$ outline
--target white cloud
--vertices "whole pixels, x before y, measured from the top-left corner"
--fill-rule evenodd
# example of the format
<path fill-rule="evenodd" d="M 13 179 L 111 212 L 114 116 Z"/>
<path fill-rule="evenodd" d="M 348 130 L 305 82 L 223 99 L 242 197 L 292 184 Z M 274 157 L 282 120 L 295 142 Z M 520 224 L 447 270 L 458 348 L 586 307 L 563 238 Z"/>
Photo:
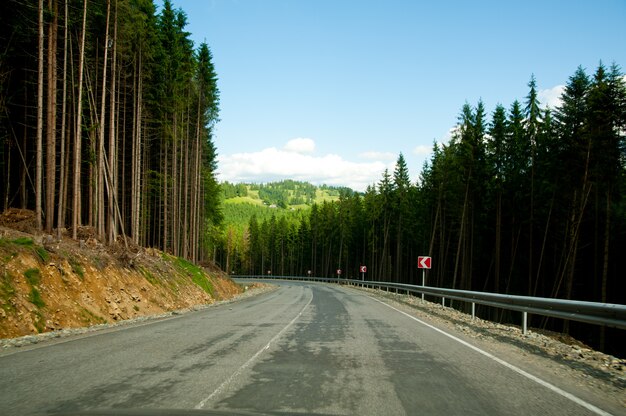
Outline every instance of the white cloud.
<path fill-rule="evenodd" d="M 413 149 L 413 153 L 416 155 L 421 156 L 426 156 L 432 153 L 433 146 L 422 145 L 418 145 Z"/>
<path fill-rule="evenodd" d="M 381 160 L 373 160 L 369 162 L 360 163 L 348 161 L 335 154 L 320 155 L 304 154 L 315 148 L 315 142 L 310 139 L 295 139 L 290 141 L 281 149 L 271 147 L 256 152 L 240 153 L 218 156 L 218 177 L 220 181 L 239 182 L 252 182 L 257 183 L 290 179 L 306 181 L 316 184 L 324 184 L 336 186 L 347 186 L 358 191 L 364 191 L 368 186 L 379 181 L 385 168 L 390 167 Z"/>
<path fill-rule="evenodd" d="M 369 151 L 358 154 L 359 157 L 367 160 L 384 161 L 393 161 L 399 156 L 391 152 L 384 152 L 370 151 Z"/>
<path fill-rule="evenodd" d="M 315 143 L 312 139 L 308 138 L 296 138 L 287 142 L 285 146 L 284 145 L 284 150 L 295 153 L 305 154 L 309 154 L 314 152 L 315 148 Z"/>
<path fill-rule="evenodd" d="M 551 109 L 555 109 L 561 105 L 561 96 L 564 90 L 565 86 L 563 85 L 558 85 L 552 88 L 541 90 L 537 93 L 540 104 L 542 108 L 548 107 Z"/>
<path fill-rule="evenodd" d="M 437 142 L 440 148 L 444 146 L 448 146 L 450 142 L 451 142 L 453 138 L 459 131 L 459 127 L 458 125 L 450 128 Z"/>

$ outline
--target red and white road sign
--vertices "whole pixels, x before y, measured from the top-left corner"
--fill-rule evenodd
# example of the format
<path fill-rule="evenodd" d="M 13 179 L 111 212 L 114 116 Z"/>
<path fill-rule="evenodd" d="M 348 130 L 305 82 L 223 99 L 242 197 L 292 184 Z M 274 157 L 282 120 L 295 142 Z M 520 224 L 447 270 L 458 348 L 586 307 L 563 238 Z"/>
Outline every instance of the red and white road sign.
<path fill-rule="evenodd" d="M 367 266 L 360 266 L 360 273 L 366 273 L 367 271 Z"/>
<path fill-rule="evenodd" d="M 337 275 L 341 275 L 342 274 L 342 270 L 341 269 L 337 269 Z"/>
<path fill-rule="evenodd" d="M 425 256 L 419 256 L 418 259 L 418 268 L 423 269 L 430 269 L 431 267 L 431 257 Z"/>

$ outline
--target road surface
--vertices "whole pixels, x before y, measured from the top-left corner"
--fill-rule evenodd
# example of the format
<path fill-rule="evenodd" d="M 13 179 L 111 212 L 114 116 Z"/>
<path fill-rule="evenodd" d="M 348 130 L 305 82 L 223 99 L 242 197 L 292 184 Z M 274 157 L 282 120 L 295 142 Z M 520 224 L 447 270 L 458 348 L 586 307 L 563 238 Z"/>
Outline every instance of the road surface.
<path fill-rule="evenodd" d="M 0 415 L 75 414 L 96 409 L 202 409 L 213 415 L 218 410 L 233 414 L 255 414 L 444 415 L 602 415 L 602 398 L 581 400 L 563 387 L 547 384 L 516 366 L 509 366 L 463 343 L 360 291 L 340 286 L 282 281 L 275 291 L 251 298 L 165 319 L 77 336 L 54 342 L 0 352 Z M 151 410 L 137 411 L 131 414 L 151 414 Z"/>

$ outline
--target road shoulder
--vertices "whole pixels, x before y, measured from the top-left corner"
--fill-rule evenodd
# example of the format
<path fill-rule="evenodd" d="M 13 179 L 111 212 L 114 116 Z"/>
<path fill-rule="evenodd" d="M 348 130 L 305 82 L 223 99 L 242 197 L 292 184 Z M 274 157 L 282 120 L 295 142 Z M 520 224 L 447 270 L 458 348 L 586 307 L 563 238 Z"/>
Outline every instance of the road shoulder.
<path fill-rule="evenodd" d="M 381 301 L 397 309 L 426 322 L 458 338 L 518 367 L 583 399 L 600 406 L 616 414 L 626 414 L 626 361 L 590 349 L 581 345 L 569 345 L 531 329 L 527 334 L 523 335 L 519 327 L 504 325 L 476 318 L 472 320 L 471 315 L 431 302 L 422 302 L 421 298 L 376 290 L 359 288 L 358 291 Z"/>

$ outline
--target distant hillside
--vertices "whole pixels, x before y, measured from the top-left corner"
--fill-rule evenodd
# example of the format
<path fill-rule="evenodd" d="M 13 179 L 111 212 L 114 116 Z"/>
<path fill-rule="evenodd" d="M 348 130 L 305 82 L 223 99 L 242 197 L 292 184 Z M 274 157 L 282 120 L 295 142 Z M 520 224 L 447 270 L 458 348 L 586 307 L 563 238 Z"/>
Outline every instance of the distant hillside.
<path fill-rule="evenodd" d="M 220 184 L 222 190 L 224 223 L 228 226 L 240 231 L 247 226 L 251 217 L 255 215 L 260 222 L 273 216 L 278 218 L 285 216 L 289 218 L 299 218 L 302 210 L 306 210 L 316 203 L 320 204 L 326 201 L 337 201 L 341 194 L 351 195 L 356 192 L 346 187 L 335 187 L 324 185 L 317 186 L 309 183 L 291 180 L 258 184 L 245 183 L 235 184 L 226 181 Z"/>
<path fill-rule="evenodd" d="M 246 183 L 234 184 L 227 182 L 221 183 L 222 194 L 225 202 L 232 203 L 236 203 L 247 202 L 253 204 L 264 205 L 270 207 L 277 207 L 285 209 L 290 208 L 300 208 L 325 201 L 338 200 L 341 193 L 352 194 L 355 192 L 347 187 L 336 187 L 325 185 L 316 186 L 310 183 L 291 180 L 284 180 L 277 182 L 273 182 L 262 184 L 254 184 Z"/>

